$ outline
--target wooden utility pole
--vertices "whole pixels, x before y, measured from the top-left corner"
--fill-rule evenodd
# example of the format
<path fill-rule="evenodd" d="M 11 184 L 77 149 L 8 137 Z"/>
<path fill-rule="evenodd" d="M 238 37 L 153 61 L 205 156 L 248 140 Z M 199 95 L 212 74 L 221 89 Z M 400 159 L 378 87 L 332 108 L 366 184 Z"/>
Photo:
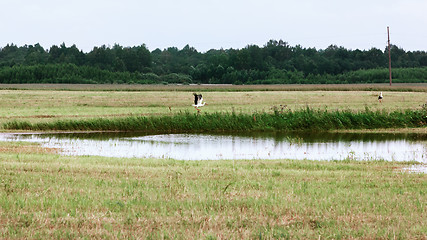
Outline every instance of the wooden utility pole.
<path fill-rule="evenodd" d="M 390 40 L 389 27 L 387 27 L 388 41 L 388 47 L 389 63 L 389 73 L 390 87 L 392 84 L 392 80 L 391 65 L 391 55 L 390 44 Z"/>

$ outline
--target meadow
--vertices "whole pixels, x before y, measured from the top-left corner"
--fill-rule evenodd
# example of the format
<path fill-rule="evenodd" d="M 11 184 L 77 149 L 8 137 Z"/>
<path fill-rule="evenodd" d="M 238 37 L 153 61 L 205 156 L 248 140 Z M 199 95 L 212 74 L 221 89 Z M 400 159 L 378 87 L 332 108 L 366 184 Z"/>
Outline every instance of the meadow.
<path fill-rule="evenodd" d="M 5 239 L 425 239 L 427 232 L 426 190 L 427 186 L 427 174 L 407 173 L 401 169 L 411 163 L 374 161 L 370 162 L 348 160 L 332 162 L 295 160 L 185 161 L 167 159 L 125 159 L 98 157 L 75 157 L 58 155 L 54 149 L 44 149 L 32 143 L 0 143 L 0 238 Z"/>
<path fill-rule="evenodd" d="M 133 89 L 119 89 L 126 86 L 116 85 L 116 90 L 106 90 L 113 89 L 113 85 L 59 85 L 24 85 L 25 89 L 16 89 L 9 85 L 0 85 L 0 111 L 0 125 L 14 120 L 34 123 L 73 119 L 111 118 L 134 116 L 163 116 L 189 112 L 194 114 L 196 110 L 191 106 L 193 102 L 193 91 L 203 93 L 204 100 L 208 105 L 202 108 L 202 113 L 209 113 L 230 112 L 247 114 L 260 113 L 273 113 L 276 109 L 297 110 L 309 108 L 316 110 L 330 110 L 361 111 L 367 108 L 373 111 L 390 111 L 419 110 L 427 101 L 427 84 L 406 85 L 394 86 L 386 92 L 387 85 L 330 85 L 296 86 L 292 85 L 262 86 L 204 86 L 200 85 L 190 86 L 156 86 L 128 85 Z M 380 104 L 377 100 L 377 95 L 384 89 L 384 101 Z M 370 88 L 379 90 L 365 90 Z M 413 89 L 407 92 L 403 90 Z"/>
<path fill-rule="evenodd" d="M 171 159 L 136 159 L 83 156 L 64 156 L 56 149 L 44 148 L 35 143 L 13 142 L 0 142 L 0 239 L 7 239 L 405 239 L 427 239 L 427 219 L 426 202 L 427 177 L 425 173 L 411 173 L 403 169 L 408 166 L 421 164 L 416 162 L 355 161 L 349 159 L 338 161 L 315 161 L 284 159 L 261 160 L 182 161 Z M 265 88 L 258 86 L 158 86 L 127 86 L 133 89 L 119 89 L 124 86 L 62 85 L 34 85 L 0 86 L 0 124 L 2 132 L 14 132 L 17 127 L 4 128 L 14 123 L 41 127 L 36 131 L 46 131 L 43 127 L 60 123 L 77 124 L 91 124 L 98 121 L 116 126 L 125 119 L 159 119 L 163 125 L 166 119 L 178 119 L 182 116 L 208 121 L 216 116 L 229 116 L 223 123 L 232 123 L 235 116 L 250 116 L 251 121 L 276 122 L 289 112 L 298 112 L 299 116 L 321 118 L 315 113 L 338 113 L 334 119 L 347 114 L 351 118 L 360 114 L 377 128 L 381 128 L 380 118 L 403 119 L 402 127 L 408 131 L 426 133 L 427 129 L 421 114 L 421 126 L 411 126 L 405 121 L 419 115 L 410 115 L 423 111 L 427 98 L 427 85 L 406 85 L 390 88 L 385 85 L 329 86 L 269 86 Z M 192 105 L 194 91 L 201 92 L 207 104 L 198 115 Z M 383 91 L 384 101 L 380 104 L 377 99 L 379 91 Z"/>

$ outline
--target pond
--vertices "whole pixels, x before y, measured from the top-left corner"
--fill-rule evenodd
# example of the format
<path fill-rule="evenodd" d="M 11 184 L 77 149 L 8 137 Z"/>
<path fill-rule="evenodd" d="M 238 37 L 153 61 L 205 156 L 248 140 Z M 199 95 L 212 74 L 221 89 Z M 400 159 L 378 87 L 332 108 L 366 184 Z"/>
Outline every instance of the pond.
<path fill-rule="evenodd" d="M 412 161 L 427 163 L 427 134 L 366 134 L 344 133 L 266 133 L 234 134 L 170 134 L 148 135 L 132 133 L 78 133 L 56 134 L 13 134 L 5 133 L 0 135 L 0 141 L 24 141 L 41 143 L 43 147 L 58 148 L 64 155 L 88 155 L 131 158 L 171 158 L 181 160 L 209 160 L 232 159 L 297 159 L 320 160 L 342 160 L 346 159 L 363 160 Z"/>

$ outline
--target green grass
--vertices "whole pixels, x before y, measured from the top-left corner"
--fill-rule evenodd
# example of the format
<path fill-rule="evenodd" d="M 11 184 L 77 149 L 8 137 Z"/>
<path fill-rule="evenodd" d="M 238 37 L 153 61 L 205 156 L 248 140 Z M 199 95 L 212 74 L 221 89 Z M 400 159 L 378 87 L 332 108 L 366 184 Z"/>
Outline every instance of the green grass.
<path fill-rule="evenodd" d="M 412 163 L 376 161 L 372 162 L 338 161 L 249 160 L 235 161 L 179 161 L 168 159 L 127 159 L 96 157 L 74 157 L 57 155 L 57 150 L 42 148 L 36 144 L 0 142 L 0 239 L 179 239 L 320 239 L 416 239 L 426 239 L 427 231 L 426 197 L 427 181 L 426 174 L 411 174 L 399 170 Z M 110 89 L 92 89 L 93 86 L 81 85 L 71 91 L 47 90 L 0 90 L 0 123 L 3 129 L 50 130 L 196 131 L 245 131 L 356 129 L 419 127 L 426 130 L 425 97 L 425 85 L 392 89 L 385 86 L 341 86 L 323 91 L 323 86 L 272 86 L 265 89 L 261 86 L 223 86 L 218 89 L 204 86 L 163 86 L 123 89 L 113 86 L 102 86 Z M 193 90 L 202 91 L 207 104 L 199 116 L 191 106 Z M 376 99 L 379 89 L 386 91 L 384 102 L 380 105 Z"/>
<path fill-rule="evenodd" d="M 211 161 L 179 161 L 168 159 L 127 159 L 96 157 L 79 157 L 61 156 L 49 151 L 35 151 L 37 145 L 24 143 L 0 143 L 0 239 L 115 239 L 119 238 L 142 239 L 279 239 L 422 239 L 427 237 L 427 216 L 426 203 L 427 175 L 404 173 L 400 169 L 408 164 L 399 162 L 313 161 L 271 160 Z M 30 147 L 34 152 L 23 152 L 18 147 Z"/>
<path fill-rule="evenodd" d="M 184 88 L 167 88 L 163 91 L 152 86 L 147 86 L 151 91 L 91 91 L 78 90 L 74 91 L 48 90 L 0 90 L 0 124 L 14 120 L 21 120 L 33 123 L 72 119 L 79 120 L 84 119 L 122 117 L 134 116 L 173 115 L 183 112 L 196 112 L 192 105 L 194 96 Z M 424 92 L 405 92 L 383 91 L 384 100 L 381 105 L 377 99 L 379 91 L 356 91 L 348 91 L 353 87 L 346 85 L 342 86 L 350 88 L 346 90 L 339 88 L 335 90 L 330 85 L 328 91 L 318 90 L 309 91 L 311 86 L 287 86 L 295 88 L 291 90 L 283 90 L 282 86 L 269 86 L 269 90 L 265 91 L 254 86 L 244 86 L 252 90 L 246 92 L 236 86 L 235 91 L 218 91 L 223 88 L 202 88 L 196 92 L 202 93 L 208 105 L 202 108 L 202 113 L 231 112 L 251 114 L 259 112 L 268 112 L 272 113 L 274 108 L 280 108 L 280 104 L 293 112 L 306 108 L 317 109 L 363 111 L 367 106 L 374 111 L 404 111 L 408 109 L 416 110 L 426 103 L 426 86 Z"/>
<path fill-rule="evenodd" d="M 169 116 L 163 116 L 112 118 L 99 118 L 87 120 L 60 120 L 52 122 L 47 122 L 31 123 L 27 121 L 14 121 L 3 123 L 3 129 L 14 130 L 38 130 L 47 131 L 51 130 L 92 131 L 135 131 L 158 132 L 221 131 L 269 131 L 300 130 L 321 131 L 343 129 L 366 129 L 389 128 L 425 127 L 427 123 L 427 114 L 426 109 L 388 112 L 384 111 L 373 111 L 366 109 L 360 112 L 344 111 L 335 110 L 335 111 L 306 109 L 297 111 L 293 111 L 275 108 L 273 113 L 255 113 L 251 114 L 239 113 L 206 113 L 202 114 L 182 113 Z"/>

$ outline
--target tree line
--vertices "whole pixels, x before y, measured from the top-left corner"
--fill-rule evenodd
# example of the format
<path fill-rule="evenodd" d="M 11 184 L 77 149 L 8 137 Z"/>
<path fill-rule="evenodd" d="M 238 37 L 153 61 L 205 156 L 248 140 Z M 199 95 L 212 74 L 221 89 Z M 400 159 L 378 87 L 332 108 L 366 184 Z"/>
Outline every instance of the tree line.
<path fill-rule="evenodd" d="M 388 47 L 383 50 L 375 48 L 367 50 L 352 50 L 332 45 L 325 49 L 305 48 L 299 45 L 291 47 L 287 42 L 271 40 L 263 46 L 249 45 L 241 49 L 212 49 L 203 53 L 188 45 L 180 49 L 173 47 L 161 50 L 157 49 L 150 52 L 145 45 L 130 47 L 124 47 L 117 44 L 111 47 L 104 46 L 94 47 L 90 52 L 85 53 L 74 45 L 67 47 L 64 43 L 59 46 L 54 45 L 45 50 L 40 44 L 20 46 L 9 44 L 0 48 L 0 83 L 131 83 L 147 84 L 172 83 L 251 84 L 334 83 L 379 83 L 388 81 Z M 394 82 L 427 82 L 427 53 L 423 51 L 406 51 L 392 44 L 390 53 L 392 60 Z"/>

